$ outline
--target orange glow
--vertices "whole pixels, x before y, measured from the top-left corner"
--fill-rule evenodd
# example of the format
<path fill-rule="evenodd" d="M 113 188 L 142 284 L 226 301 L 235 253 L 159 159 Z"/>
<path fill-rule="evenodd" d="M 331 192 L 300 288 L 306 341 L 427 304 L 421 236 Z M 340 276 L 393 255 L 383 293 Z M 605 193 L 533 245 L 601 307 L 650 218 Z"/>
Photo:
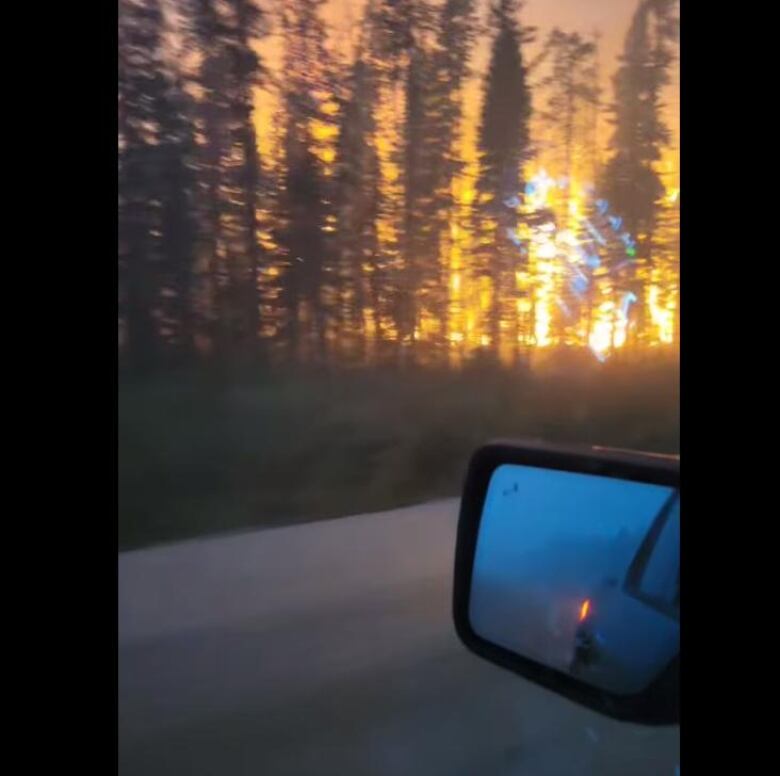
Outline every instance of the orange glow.
<path fill-rule="evenodd" d="M 579 612 L 579 621 L 582 622 L 585 620 L 588 615 L 590 610 L 591 604 L 589 599 L 585 599 L 581 605 Z"/>
<path fill-rule="evenodd" d="M 538 122 L 543 95 L 535 96 L 531 135 L 538 154 L 522 168 L 522 179 L 542 178 L 526 205 L 535 210 L 548 208 L 556 219 L 540 228 L 523 223 L 522 205 L 518 210 L 517 238 L 529 245 L 528 256 L 505 267 L 503 278 L 487 277 L 477 262 L 477 250 L 494 247 L 498 223 L 485 217 L 483 228 L 475 228 L 475 206 L 492 198 L 476 186 L 482 172 L 478 142 L 485 73 L 489 60 L 490 38 L 481 37 L 471 57 L 472 72 L 458 96 L 463 112 L 457 136 L 447 153 L 460 163 L 448 186 L 452 205 L 446 215 L 438 254 L 414 258 L 434 263 L 441 279 L 441 321 L 433 320 L 422 296 L 413 336 L 420 343 L 448 343 L 446 357 L 459 361 L 485 346 L 499 350 L 510 341 L 514 348 L 509 357 L 523 348 L 549 349 L 562 344 L 590 347 L 600 359 L 638 342 L 621 309 L 620 288 L 612 287 L 606 277 L 595 277 L 587 300 L 567 318 L 558 305 L 567 288 L 566 270 L 577 261 L 578 240 L 593 206 L 587 183 L 598 179 L 596 167 L 605 161 L 611 128 L 606 120 L 598 121 L 595 161 L 576 146 L 570 168 L 565 170 L 559 149 L 545 142 L 545 127 Z M 355 269 L 357 286 L 380 288 L 353 331 L 343 331 L 344 337 L 365 337 L 366 353 L 376 352 L 379 341 L 397 341 L 400 333 L 392 312 L 392 298 L 380 284 L 408 266 L 404 248 L 404 157 L 405 99 L 403 79 L 395 83 L 387 62 L 371 60 L 377 74 L 377 95 L 371 137 L 365 138 L 376 155 L 378 202 L 376 221 L 376 256 L 358 258 Z M 639 279 L 644 312 L 641 344 L 653 346 L 673 344 L 679 336 L 679 256 L 668 247 L 665 254 L 653 245 L 652 264 Z M 272 177 L 280 175 L 284 166 L 284 138 L 283 101 L 277 91 L 266 87 L 256 89 L 254 118 L 261 164 Z M 326 177 L 332 179 L 338 166 L 341 87 L 313 89 L 319 116 L 308 123 L 310 145 Z M 329 28 L 329 43 L 343 50 L 344 65 L 354 56 L 356 22 L 363 12 L 366 0 L 325 0 L 322 15 Z M 672 143 L 655 165 L 665 187 L 664 210 L 679 208 L 679 176 L 677 70 L 675 65 L 667 106 Z M 532 60 L 547 32 L 555 26 L 574 29 L 582 25 L 582 11 L 578 3 L 551 3 L 529 0 L 522 13 L 523 23 L 537 26 L 542 33 L 526 54 Z M 605 34 L 601 42 L 601 78 L 605 101 L 611 94 L 610 82 L 634 8 L 627 3 L 610 23 L 601 18 Z M 280 77 L 285 59 L 283 35 L 268 35 L 256 48 L 271 72 Z M 277 249 L 270 236 L 260 241 L 271 257 L 263 275 L 274 279 L 287 260 L 274 254 Z M 501 311 L 496 342 L 489 324 L 497 306 Z M 327 222 L 321 229 L 338 240 L 338 226 Z M 563 176 L 571 178 L 565 194 L 555 184 Z M 335 44 L 343 39 L 353 42 L 346 48 Z M 673 238 L 676 224 L 666 228 Z"/>

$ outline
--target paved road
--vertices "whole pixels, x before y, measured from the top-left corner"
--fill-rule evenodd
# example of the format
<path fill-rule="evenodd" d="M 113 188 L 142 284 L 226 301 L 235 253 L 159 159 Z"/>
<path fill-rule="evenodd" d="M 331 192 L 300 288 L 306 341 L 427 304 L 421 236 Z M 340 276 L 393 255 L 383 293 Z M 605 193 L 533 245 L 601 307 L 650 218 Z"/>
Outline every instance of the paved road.
<path fill-rule="evenodd" d="M 260 531 L 121 554 L 119 558 L 119 775 L 212 776 L 264 775 L 371 776 L 514 774 L 673 775 L 679 759 L 679 729 L 646 729 L 599 717 L 476 658 L 459 645 L 451 624 L 450 599 L 457 502 L 450 500 L 384 513 Z"/>

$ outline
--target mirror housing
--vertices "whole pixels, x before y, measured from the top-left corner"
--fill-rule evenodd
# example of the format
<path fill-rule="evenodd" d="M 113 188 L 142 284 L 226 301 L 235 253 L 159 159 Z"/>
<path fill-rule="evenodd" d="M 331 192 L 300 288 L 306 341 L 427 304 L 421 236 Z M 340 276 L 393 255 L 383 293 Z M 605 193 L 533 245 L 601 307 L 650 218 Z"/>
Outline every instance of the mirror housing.
<path fill-rule="evenodd" d="M 518 471 L 541 470 L 610 479 L 612 489 L 618 484 L 614 480 L 660 487 L 659 491 L 675 495 L 679 527 L 679 457 L 593 447 L 566 447 L 533 442 L 495 442 L 477 450 L 470 462 L 463 490 L 457 534 L 453 594 L 453 613 L 456 632 L 466 647 L 479 656 L 576 702 L 613 718 L 648 725 L 679 724 L 679 544 L 675 546 L 678 579 L 674 610 L 658 606 L 656 601 L 638 593 L 636 586 L 637 564 L 647 563 L 648 546 L 651 554 L 665 518 L 662 510 L 637 548 L 624 573 L 617 575 L 606 573 L 603 583 L 605 587 L 627 593 L 634 607 L 652 606 L 653 616 L 666 617 L 670 625 L 666 648 L 672 638 L 672 656 L 640 691 L 616 692 L 614 687 L 598 686 L 558 666 L 547 664 L 532 656 L 498 643 L 501 638 L 486 638 L 474 628 L 472 605 L 475 559 L 490 483 L 499 466 L 519 467 Z M 582 648 L 583 637 L 580 628 L 572 642 L 573 655 Z M 503 543 L 523 541 L 521 531 L 502 538 Z M 521 492 L 514 512 L 522 512 L 523 499 Z M 578 515 L 581 524 L 587 517 Z M 523 623 L 521 611 L 517 621 Z M 485 601 L 484 590 L 480 601 Z"/>

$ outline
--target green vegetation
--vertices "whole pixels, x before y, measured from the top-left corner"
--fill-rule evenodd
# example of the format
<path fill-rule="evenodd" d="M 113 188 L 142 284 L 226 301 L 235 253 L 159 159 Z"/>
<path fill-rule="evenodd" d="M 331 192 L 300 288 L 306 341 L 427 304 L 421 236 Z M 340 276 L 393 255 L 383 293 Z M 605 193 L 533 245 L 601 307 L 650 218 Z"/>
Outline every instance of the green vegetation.
<path fill-rule="evenodd" d="M 388 370 L 290 373 L 276 376 L 234 375 L 229 378 L 191 372 L 140 381 L 121 380 L 119 391 L 119 550 L 248 527 L 276 525 L 375 511 L 458 494 L 468 458 L 476 446 L 494 437 L 528 437 L 561 442 L 580 442 L 665 452 L 679 451 L 679 371 L 677 353 L 661 353 L 639 360 L 620 355 L 602 365 L 582 351 L 570 354 L 552 354 L 529 371 L 508 371 L 488 362 L 475 362 L 461 371 L 410 371 Z"/>

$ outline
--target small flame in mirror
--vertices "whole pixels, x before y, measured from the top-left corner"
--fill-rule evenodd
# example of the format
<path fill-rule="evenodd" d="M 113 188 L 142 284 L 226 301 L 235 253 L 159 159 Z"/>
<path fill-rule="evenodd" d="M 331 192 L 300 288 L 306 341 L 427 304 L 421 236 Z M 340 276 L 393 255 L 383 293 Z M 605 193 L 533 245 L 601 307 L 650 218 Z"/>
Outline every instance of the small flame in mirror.
<path fill-rule="evenodd" d="M 679 613 L 676 595 L 679 566 L 679 492 L 673 486 L 570 471 L 503 463 L 492 472 L 482 509 L 472 571 L 468 617 L 475 633 L 484 640 L 524 658 L 576 677 L 579 681 L 623 696 L 643 692 L 673 658 L 679 646 Z"/>

